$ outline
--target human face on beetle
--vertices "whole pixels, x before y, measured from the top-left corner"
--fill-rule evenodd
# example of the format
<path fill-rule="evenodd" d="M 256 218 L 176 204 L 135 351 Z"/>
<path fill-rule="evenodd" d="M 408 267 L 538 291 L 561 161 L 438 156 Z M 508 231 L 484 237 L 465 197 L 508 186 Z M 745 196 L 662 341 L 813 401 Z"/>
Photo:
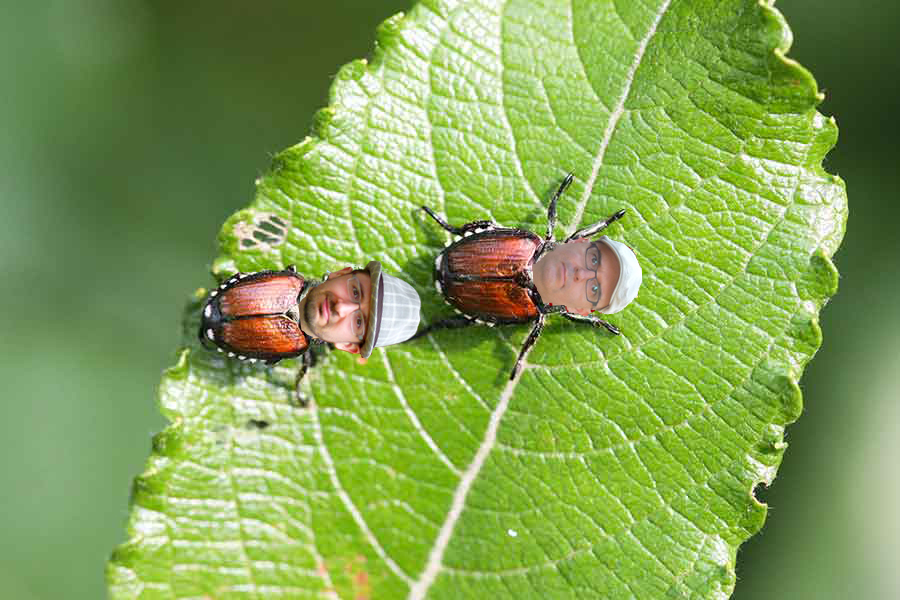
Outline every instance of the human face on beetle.
<path fill-rule="evenodd" d="M 544 304 L 564 305 L 569 312 L 586 315 L 595 310 L 601 310 L 608 306 L 620 276 L 620 263 L 616 254 L 605 242 L 582 239 L 555 246 L 552 251 L 546 253 L 533 267 L 533 280 Z"/>
<path fill-rule="evenodd" d="M 362 270 L 354 271 L 350 266 L 331 274 L 328 280 L 311 289 L 299 305 L 300 324 L 303 331 L 327 342 L 333 343 L 336 348 L 352 353 L 358 353 L 364 341 L 369 317 L 371 278 L 368 272 Z"/>

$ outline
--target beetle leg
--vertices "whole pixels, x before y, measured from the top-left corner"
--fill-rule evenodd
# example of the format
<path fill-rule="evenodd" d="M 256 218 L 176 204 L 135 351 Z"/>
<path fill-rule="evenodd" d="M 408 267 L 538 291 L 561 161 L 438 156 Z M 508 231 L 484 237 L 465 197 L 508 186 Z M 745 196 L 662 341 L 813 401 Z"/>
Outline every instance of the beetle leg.
<path fill-rule="evenodd" d="M 428 207 L 422 206 L 421 208 L 439 224 L 442 228 L 451 233 L 458 235 L 465 235 L 466 233 L 473 232 L 479 229 L 489 229 L 495 226 L 493 222 L 488 220 L 474 221 L 458 227 L 449 224 Z"/>
<path fill-rule="evenodd" d="M 621 209 L 603 221 L 598 222 L 575 232 L 565 239 L 564 243 L 577 239 L 590 237 L 602 231 L 611 224 L 621 218 L 625 213 L 627 209 Z"/>
<path fill-rule="evenodd" d="M 515 363 L 512 371 L 510 375 L 510 380 L 514 379 L 521 369 L 521 365 L 525 355 L 535 343 L 543 330 L 545 316 L 542 313 L 538 318 L 528 337 L 524 343 Z"/>
<path fill-rule="evenodd" d="M 545 314 L 553 314 L 566 313 L 567 309 L 565 305 L 543 305 L 541 308 L 541 312 Z"/>
<path fill-rule="evenodd" d="M 308 401 L 301 393 L 301 385 L 304 378 L 310 367 L 314 366 L 317 361 L 317 357 L 310 347 L 308 350 L 301 355 L 301 364 L 297 372 L 295 379 L 295 396 L 298 407 L 304 408 L 308 405 Z"/>
<path fill-rule="evenodd" d="M 409 341 L 422 337 L 436 330 L 445 329 L 453 329 L 465 327 L 475 323 L 476 319 L 473 317 L 468 317 L 464 315 L 458 315 L 460 316 L 452 317 L 435 322 L 418 332 L 409 339 Z"/>
<path fill-rule="evenodd" d="M 593 315 L 582 315 L 575 313 L 561 312 L 561 314 L 568 319 L 574 322 L 588 323 L 595 327 L 604 327 L 613 334 L 618 335 L 620 334 L 620 330 L 614 325 Z"/>
<path fill-rule="evenodd" d="M 546 241 L 552 240 L 557 218 L 557 202 L 560 197 L 572 182 L 574 178 L 574 174 L 570 172 L 564 179 L 555 193 L 550 202 L 548 209 L 548 219 L 547 232 L 545 238 Z"/>

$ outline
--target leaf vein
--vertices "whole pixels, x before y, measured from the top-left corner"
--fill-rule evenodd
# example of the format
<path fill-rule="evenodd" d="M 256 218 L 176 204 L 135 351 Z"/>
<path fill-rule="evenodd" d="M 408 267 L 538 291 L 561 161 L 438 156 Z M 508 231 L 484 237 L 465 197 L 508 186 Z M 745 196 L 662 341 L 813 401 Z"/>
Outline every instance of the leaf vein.
<path fill-rule="evenodd" d="M 671 0 L 663 0 L 648 31 L 641 41 L 627 76 L 623 90 L 614 108 L 602 137 L 592 168 L 590 175 L 586 183 L 582 197 L 577 205 L 572 224 L 569 229 L 568 234 L 572 233 L 580 226 L 584 211 L 592 192 L 605 156 L 606 150 L 611 140 L 617 125 L 624 112 L 624 105 L 630 93 L 636 72 L 641 62 L 648 45 L 656 32 L 658 26 L 670 4 Z"/>
<path fill-rule="evenodd" d="M 387 553 L 381 545 L 346 491 L 340 483 L 334 462 L 324 440 L 315 397 L 311 395 L 309 410 L 313 424 L 313 432 L 321 455 L 325 463 L 325 467 L 335 491 L 357 525 L 368 543 L 385 564 L 394 574 L 408 585 L 412 585 L 413 581 Z"/>

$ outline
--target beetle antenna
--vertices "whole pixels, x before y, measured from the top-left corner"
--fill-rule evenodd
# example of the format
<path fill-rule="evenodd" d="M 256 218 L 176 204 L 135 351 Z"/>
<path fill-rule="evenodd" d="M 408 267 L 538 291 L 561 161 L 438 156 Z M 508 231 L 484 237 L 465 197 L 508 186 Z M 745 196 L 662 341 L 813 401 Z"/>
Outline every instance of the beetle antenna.
<path fill-rule="evenodd" d="M 553 239 L 553 232 L 556 226 L 557 214 L 557 202 L 560 197 L 572 182 L 574 178 L 574 174 L 570 172 L 563 180 L 551 200 L 548 209 L 548 217 L 547 232 L 545 237 L 545 241 L 549 241 Z"/>
<path fill-rule="evenodd" d="M 589 323 L 595 327 L 604 327 L 613 334 L 617 335 L 621 334 L 619 328 L 608 322 L 593 315 L 581 315 L 576 313 L 562 312 L 561 314 L 566 318 L 574 322 Z"/>

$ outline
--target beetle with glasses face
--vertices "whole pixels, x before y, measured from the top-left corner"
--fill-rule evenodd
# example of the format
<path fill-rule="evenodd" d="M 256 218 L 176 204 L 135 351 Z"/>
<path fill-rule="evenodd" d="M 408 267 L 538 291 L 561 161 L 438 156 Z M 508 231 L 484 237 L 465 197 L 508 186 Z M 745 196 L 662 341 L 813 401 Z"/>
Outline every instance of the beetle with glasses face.
<path fill-rule="evenodd" d="M 525 354 L 534 344 L 543 330 L 546 315 L 555 313 L 573 321 L 606 328 L 612 334 L 619 334 L 618 327 L 590 313 L 594 311 L 609 313 L 618 312 L 635 297 L 640 284 L 641 272 L 633 251 L 625 245 L 603 236 L 593 241 L 589 240 L 623 216 L 626 210 L 620 210 L 606 219 L 576 231 L 560 243 L 553 239 L 558 199 L 574 179 L 570 173 L 560 185 L 549 204 L 547 232 L 543 237 L 527 230 L 501 227 L 490 221 L 474 221 L 458 227 L 450 225 L 427 206 L 421 207 L 446 231 L 463 237 L 446 247 L 435 260 L 435 285 L 448 303 L 460 312 L 461 316 L 436 322 L 416 335 L 418 337 L 437 329 L 463 327 L 480 321 L 490 325 L 535 322 L 520 352 L 509 379 L 515 378 Z"/>

